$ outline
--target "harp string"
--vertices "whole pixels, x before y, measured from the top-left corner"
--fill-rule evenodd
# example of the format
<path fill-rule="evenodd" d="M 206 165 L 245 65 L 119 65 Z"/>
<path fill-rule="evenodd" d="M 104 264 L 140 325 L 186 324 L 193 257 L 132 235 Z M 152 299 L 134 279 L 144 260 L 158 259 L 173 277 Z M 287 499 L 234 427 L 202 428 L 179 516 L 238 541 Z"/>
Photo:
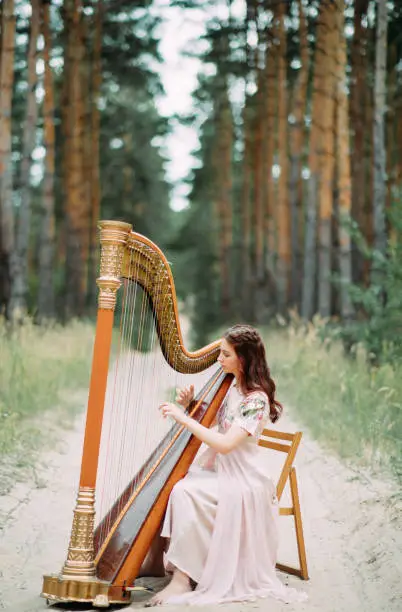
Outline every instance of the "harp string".
<path fill-rule="evenodd" d="M 145 345 L 140 346 L 139 349 L 147 349 L 146 357 L 142 361 L 142 371 L 139 376 L 142 379 L 146 396 L 139 398 L 139 404 L 137 407 L 137 416 L 134 434 L 142 432 L 152 432 L 152 422 L 156 421 L 155 416 L 155 411 L 158 395 L 160 399 L 159 385 L 154 384 L 158 379 L 154 376 L 156 372 L 156 331 L 153 322 L 153 316 L 148 304 L 148 300 L 144 292 L 143 294 L 142 313 L 145 314 L 145 322 L 144 329 L 148 331 L 148 338 L 145 338 Z M 150 439 L 148 444 L 145 436 L 141 435 L 135 436 L 136 443 L 131 446 L 131 463 L 136 464 L 140 463 L 136 457 L 140 457 L 145 460 L 153 444 Z M 134 480 L 134 489 L 138 484 L 138 479 Z M 152 407 L 151 411 L 148 407 Z"/>
<path fill-rule="evenodd" d="M 122 392 L 120 373 L 125 370 L 126 366 L 125 359 L 125 331 L 127 324 L 127 319 L 126 314 L 130 298 L 129 285 L 124 281 L 124 289 L 122 303 L 119 302 L 118 314 L 120 317 L 120 327 L 117 342 L 116 358 L 113 363 L 110 375 L 110 380 L 113 381 L 113 395 L 109 410 L 108 393 L 105 409 L 105 416 L 104 427 L 105 431 L 109 431 L 108 440 L 109 440 L 105 464 L 105 471 L 106 477 L 104 481 L 103 495 L 101 501 L 101 510 L 100 514 L 103 514 L 113 496 L 115 481 L 119 474 L 118 461 L 113 455 L 118 439 L 120 426 L 121 412 L 120 408 Z M 108 523 L 106 523 L 105 530 L 108 530 Z M 110 469 L 114 465 L 114 470 Z"/>
<path fill-rule="evenodd" d="M 148 484 L 154 473 L 165 460 L 169 460 L 169 456 L 172 451 L 172 446 L 179 440 L 185 428 L 176 423 L 174 435 L 170 443 L 164 445 L 162 452 L 159 452 L 155 460 L 151 466 L 148 462 L 146 471 L 138 489 L 133 494 L 130 489 L 130 495 L 122 511 L 120 516 L 116 517 L 116 525 L 120 523 L 120 520 L 123 520 L 130 507 L 140 493 L 143 488 L 147 488 Z M 193 416 L 204 401 L 206 397 L 215 386 L 217 381 L 222 376 L 219 367 L 203 387 L 198 399 L 190 412 L 190 416 Z M 98 549 L 96 563 L 101 559 L 110 542 L 113 537 L 114 529 L 106 535 L 106 539 L 103 541 Z M 156 477 L 160 487 L 164 485 L 160 475 Z M 151 499 L 149 500 L 152 506 L 153 499 L 151 493 Z M 144 519 L 145 515 L 141 517 Z M 131 535 L 135 536 L 135 533 Z"/>
<path fill-rule="evenodd" d="M 97 487 L 97 509 L 96 518 L 99 523 L 107 514 L 107 519 L 102 522 L 101 538 L 102 542 L 111 528 L 112 515 L 108 512 L 130 482 L 130 491 L 134 492 L 140 487 L 144 475 L 134 478 L 145 461 L 164 437 L 173 438 L 176 430 L 173 423 L 161 418 L 158 407 L 162 401 L 174 400 L 177 386 L 195 384 L 196 392 L 211 375 L 212 371 L 217 369 L 215 365 L 200 374 L 179 373 L 167 364 L 161 350 L 153 314 L 145 291 L 134 281 L 124 280 L 115 314 L 119 320 L 119 333 L 114 336 L 115 351 L 108 380 Z M 164 284 L 163 274 L 153 279 L 155 291 L 154 308 L 159 312 L 165 312 L 170 298 L 161 291 Z M 139 259 L 132 257 L 128 278 L 139 278 Z M 168 342 L 172 342 L 175 331 L 174 323 L 170 322 L 167 331 Z M 123 509 L 124 499 L 118 506 L 118 513 Z"/>
<path fill-rule="evenodd" d="M 145 295 L 142 291 L 142 304 L 137 304 L 137 308 L 140 312 L 139 316 L 140 316 L 139 328 L 136 347 L 133 360 L 133 367 L 131 371 L 131 378 L 132 386 L 131 388 L 134 392 L 135 385 L 140 384 L 141 380 L 138 364 L 139 359 L 142 355 L 141 336 L 142 332 L 141 325 L 141 320 L 143 316 Z M 129 465 L 135 465 L 135 444 L 137 443 L 135 435 L 136 431 L 138 431 L 140 426 L 140 418 L 141 402 L 145 403 L 143 398 L 141 398 L 138 394 L 132 393 L 132 396 L 136 399 L 132 408 L 133 409 L 131 424 L 130 438 L 132 442 L 130 456 L 128 462 Z M 137 284 L 130 281 L 128 281 L 136 295 L 140 295 L 141 291 Z M 138 376 L 137 383 L 135 380 L 134 372 L 137 372 Z M 134 325 L 135 317 L 132 317 Z M 139 437 L 138 442 L 141 443 Z M 137 266 L 139 265 L 137 261 Z"/>
<path fill-rule="evenodd" d="M 125 281 L 128 288 L 128 299 L 123 315 L 126 320 L 123 330 L 123 340 L 124 354 L 123 359 L 124 367 L 123 372 L 118 373 L 122 378 L 121 384 L 122 394 L 120 406 L 121 416 L 120 435 L 117 443 L 119 449 L 115 473 L 116 477 L 113 489 L 111 489 L 111 497 L 115 498 L 120 490 L 124 487 L 125 483 L 123 482 L 126 469 L 125 459 L 126 455 L 126 447 L 129 442 L 129 436 L 123 434 L 129 431 L 130 427 L 130 399 L 132 395 L 132 390 L 133 378 L 132 373 L 135 368 L 136 351 L 131 350 L 133 339 L 133 332 L 136 318 L 135 314 L 137 290 L 130 281 Z M 136 413 L 136 407 L 133 412 Z"/>
<path fill-rule="evenodd" d="M 128 391 L 126 395 L 125 408 L 125 413 L 131 415 L 130 428 L 126 426 L 125 431 L 128 432 L 129 450 L 132 448 L 133 434 L 140 414 L 141 404 L 143 398 L 139 395 L 135 395 L 135 387 L 134 372 L 138 372 L 137 384 L 142 386 L 143 380 L 141 369 L 141 361 L 139 369 L 137 365 L 138 358 L 142 356 L 142 340 L 144 324 L 144 294 L 141 295 L 137 286 L 128 280 L 129 285 L 136 296 L 140 295 L 141 299 L 140 303 L 138 304 L 139 314 L 138 334 L 133 354 L 131 351 L 130 369 L 127 374 L 128 378 Z M 128 343 L 129 349 L 133 344 L 131 336 Z M 135 315 L 131 317 L 134 325 L 136 319 Z M 127 464 L 131 465 L 130 457 L 128 457 Z M 134 312 L 137 305 L 136 300 L 134 302 Z M 122 464 L 120 461 L 120 468 L 122 468 Z M 130 401 L 134 398 L 134 402 Z"/>
<path fill-rule="evenodd" d="M 120 425 L 120 444 L 118 444 L 119 451 L 117 457 L 115 484 L 111 493 L 114 497 L 120 488 L 124 472 L 124 467 L 123 463 L 126 449 L 127 437 L 122 434 L 127 430 L 129 423 L 129 415 L 128 406 L 130 394 L 132 377 L 131 372 L 133 371 L 132 362 L 135 356 L 130 350 L 132 336 L 133 324 L 135 320 L 135 316 L 130 316 L 132 309 L 132 297 L 134 294 L 130 282 L 124 281 L 128 288 L 127 293 L 127 302 L 122 314 L 124 322 L 122 331 L 123 337 L 122 347 L 123 353 L 122 361 L 123 365 L 122 371 L 116 374 L 122 376 L 120 385 L 121 393 L 119 405 Z"/>
<path fill-rule="evenodd" d="M 117 347 L 112 353 L 112 364 L 108 379 L 105 407 L 105 413 L 102 434 L 100 460 L 102 464 L 102 470 L 98 470 L 98 474 L 101 475 L 101 496 L 98 500 L 97 511 L 97 518 L 102 518 L 115 498 L 116 482 L 119 478 L 119 459 L 115 457 L 114 449 L 120 449 L 121 437 L 120 429 L 121 412 L 122 383 L 127 366 L 125 354 L 126 350 L 127 330 L 131 331 L 127 336 L 131 337 L 134 321 L 127 314 L 132 311 L 132 305 L 135 301 L 136 286 L 133 291 L 128 282 L 124 280 L 123 285 L 123 293 L 119 292 L 115 315 L 120 319 L 120 323 L 117 338 L 114 337 L 113 347 Z M 106 521 L 102 531 L 107 531 L 109 525 Z M 105 445 L 104 439 L 108 439 Z M 99 484 L 96 488 L 99 492 Z"/>
<path fill-rule="evenodd" d="M 139 427 L 139 419 L 141 407 L 141 404 L 144 403 L 144 398 L 140 397 L 134 393 L 136 384 L 134 372 L 138 372 L 138 385 L 142 375 L 138 371 L 138 359 L 142 354 L 141 338 L 142 332 L 142 321 L 144 313 L 144 294 L 143 294 L 140 309 L 140 320 L 137 341 L 132 362 L 133 366 L 130 373 L 130 392 L 129 396 L 135 398 L 132 407 L 132 417 L 130 423 L 129 437 L 130 441 L 128 462 L 128 465 L 135 465 L 135 445 L 136 443 L 135 434 Z M 133 290 L 137 296 L 137 291 L 140 292 L 137 284 L 130 281 L 128 281 Z M 127 410 L 130 410 L 130 402 L 128 402 Z M 133 325 L 136 317 L 132 317 Z M 122 504 L 120 504 L 119 510 L 120 512 Z"/>
<path fill-rule="evenodd" d="M 147 367 L 150 355 L 146 352 L 149 347 L 149 339 L 146 335 L 149 331 L 149 310 L 145 293 L 129 281 L 128 284 L 131 290 L 139 299 L 135 299 L 132 307 L 128 309 L 128 316 L 133 323 L 133 329 L 139 330 L 133 343 L 132 333 L 125 343 L 129 357 L 127 361 L 128 367 L 124 374 L 125 380 L 123 384 L 125 391 L 122 404 L 122 409 L 124 416 L 124 423 L 122 429 L 123 438 L 120 444 L 120 453 L 118 465 L 118 474 L 117 485 L 113 492 L 113 498 L 117 496 L 125 487 L 131 479 L 132 473 L 131 466 L 139 467 L 139 460 L 135 459 L 134 455 L 141 457 L 146 454 L 144 443 L 148 437 L 149 427 L 146 408 L 145 404 L 147 400 L 143 391 L 147 389 Z M 136 430 L 141 430 L 142 436 L 135 436 Z M 118 510 L 120 510 L 123 503 L 121 499 Z"/>
<path fill-rule="evenodd" d="M 120 327 L 117 339 L 117 347 L 115 356 L 113 349 L 111 357 L 112 361 L 112 366 L 111 371 L 108 377 L 104 413 L 99 460 L 96 491 L 97 489 L 96 504 L 96 517 L 101 518 L 104 514 L 104 508 L 108 503 L 110 487 L 111 471 L 106 468 L 110 465 L 111 457 L 111 450 L 114 445 L 114 440 L 116 433 L 115 429 L 110 426 L 110 421 L 114 419 L 118 402 L 117 403 L 118 389 L 118 380 L 116 374 L 121 353 L 122 333 L 122 329 L 124 325 L 124 318 L 120 317 Z M 123 304 L 127 298 L 127 286 L 124 282 L 122 293 L 118 294 L 118 298 L 122 297 Z M 116 312 L 119 313 L 120 309 L 120 300 L 117 301 Z"/>
<path fill-rule="evenodd" d="M 102 436 L 107 439 L 104 463 L 100 471 L 102 485 L 96 489 L 102 492 L 96 516 L 101 520 L 121 492 L 129 482 L 139 465 L 136 455 L 144 460 L 169 428 L 159 417 L 155 410 L 161 401 L 166 398 L 165 394 L 158 393 L 158 385 L 154 383 L 164 378 L 155 376 L 163 356 L 159 353 L 159 359 L 151 359 L 155 354 L 157 336 L 152 314 L 148 306 L 148 298 L 135 282 L 125 281 L 120 314 L 120 330 L 115 357 L 109 378 L 104 425 Z M 175 383 L 168 380 L 164 386 L 172 387 Z M 111 527 L 106 521 L 102 528 L 106 530 Z M 154 441 L 151 446 L 146 442 L 150 439 Z M 155 421 L 159 422 L 159 427 L 155 428 Z M 143 392 L 147 388 L 147 398 Z M 101 456 L 104 445 L 102 439 Z M 138 266 L 138 262 L 134 261 L 134 266 Z M 130 276 L 136 271 L 130 270 Z M 158 292 L 158 301 L 162 293 Z M 137 336 L 132 335 L 138 330 Z M 154 409 L 150 412 L 149 405 Z M 137 435 L 140 430 L 143 435 Z M 107 438 L 104 434 L 108 430 Z"/>

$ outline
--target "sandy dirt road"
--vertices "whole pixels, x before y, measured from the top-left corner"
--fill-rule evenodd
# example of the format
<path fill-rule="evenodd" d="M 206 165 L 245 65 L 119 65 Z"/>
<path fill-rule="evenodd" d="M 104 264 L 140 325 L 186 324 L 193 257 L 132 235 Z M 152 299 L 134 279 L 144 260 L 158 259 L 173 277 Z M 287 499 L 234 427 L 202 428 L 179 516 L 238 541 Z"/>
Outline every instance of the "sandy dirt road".
<path fill-rule="evenodd" d="M 230 604 L 207 608 L 212 612 L 216 609 L 237 612 L 252 610 L 282 612 L 286 610 L 332 612 L 400 612 L 402 608 L 402 556 L 401 509 L 395 502 L 395 484 L 375 480 L 359 472 L 345 466 L 304 435 L 297 462 L 298 475 L 310 578 L 308 582 L 281 575 L 289 584 L 307 591 L 310 599 L 304 604 L 286 605 L 270 600 L 260 600 L 244 604 Z M 55 449 L 42 454 L 36 482 L 17 483 L 7 496 L 0 497 L 0 522 L 3 527 L 0 533 L 0 609 L 12 612 L 40 612 L 46 610 L 46 602 L 39 597 L 42 575 L 59 571 L 65 559 L 70 530 L 80 464 L 84 419 L 81 415 L 76 421 L 73 429 L 63 433 Z M 290 517 L 282 517 L 281 561 L 295 561 L 297 556 Z M 298 428 L 286 415 L 280 422 L 279 430 L 294 431 Z M 64 605 L 52 609 L 73 610 L 91 609 L 89 607 Z M 144 597 L 139 596 L 130 609 L 143 607 Z M 168 605 L 165 610 L 172 612 L 179 609 Z"/>

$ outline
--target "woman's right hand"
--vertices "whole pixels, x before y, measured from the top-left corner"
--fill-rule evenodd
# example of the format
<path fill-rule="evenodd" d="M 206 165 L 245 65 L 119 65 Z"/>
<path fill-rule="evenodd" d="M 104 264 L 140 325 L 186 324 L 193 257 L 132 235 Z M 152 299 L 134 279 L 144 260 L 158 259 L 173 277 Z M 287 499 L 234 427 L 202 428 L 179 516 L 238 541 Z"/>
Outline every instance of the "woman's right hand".
<path fill-rule="evenodd" d="M 175 401 L 179 404 L 185 409 L 187 409 L 194 397 L 194 385 L 189 386 L 191 387 L 186 387 L 177 390 L 176 400 Z"/>

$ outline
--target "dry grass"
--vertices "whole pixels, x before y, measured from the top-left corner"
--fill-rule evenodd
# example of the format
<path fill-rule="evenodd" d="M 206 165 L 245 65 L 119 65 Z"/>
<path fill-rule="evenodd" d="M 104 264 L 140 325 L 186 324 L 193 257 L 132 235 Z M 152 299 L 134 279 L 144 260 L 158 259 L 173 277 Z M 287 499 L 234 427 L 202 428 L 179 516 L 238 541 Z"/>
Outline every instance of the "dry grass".
<path fill-rule="evenodd" d="M 10 331 L 4 322 L 0 320 L 0 457 L 2 465 L 0 472 L 0 493 L 17 473 L 33 465 L 36 450 L 42 445 L 45 436 L 49 439 L 49 432 L 52 428 L 51 423 L 69 422 L 77 409 L 81 407 L 74 396 L 76 390 L 88 386 L 93 345 L 94 331 L 90 324 L 76 321 L 64 327 L 57 325 L 46 327 L 35 326 L 28 320 L 20 328 Z M 44 417 L 47 425 L 42 427 Z"/>
<path fill-rule="evenodd" d="M 342 346 L 339 342 L 322 341 L 320 337 L 320 320 L 306 326 L 295 320 L 290 326 L 271 331 L 267 330 L 264 334 L 270 363 L 278 388 L 278 398 L 291 405 L 300 419 L 309 429 L 315 438 L 334 450 L 342 457 L 351 459 L 359 465 L 368 467 L 372 470 L 389 470 L 398 478 L 402 478 L 402 364 L 395 363 L 370 368 L 363 347 L 355 346 L 351 357 L 346 356 Z"/>
<path fill-rule="evenodd" d="M 264 332 L 270 365 L 278 386 L 278 398 L 291 406 L 295 414 L 317 439 L 343 457 L 374 470 L 388 470 L 398 477 L 402 477 L 402 365 L 395 363 L 373 368 L 368 367 L 365 351 L 357 345 L 351 358 L 346 356 L 339 342 L 321 341 L 320 336 L 320 321 L 305 326 L 295 319 L 290 326 Z M 17 471 L 34 465 L 37 450 L 46 436 L 48 441 L 55 424 L 68 426 L 77 410 L 84 408 L 81 390 L 88 387 L 94 335 L 92 324 L 75 321 L 64 327 L 57 325 L 45 328 L 36 326 L 29 321 L 11 333 L 0 320 L 0 457 L 2 465 L 0 472 L 0 494 L 4 487 L 4 477 L 8 483 Z"/>

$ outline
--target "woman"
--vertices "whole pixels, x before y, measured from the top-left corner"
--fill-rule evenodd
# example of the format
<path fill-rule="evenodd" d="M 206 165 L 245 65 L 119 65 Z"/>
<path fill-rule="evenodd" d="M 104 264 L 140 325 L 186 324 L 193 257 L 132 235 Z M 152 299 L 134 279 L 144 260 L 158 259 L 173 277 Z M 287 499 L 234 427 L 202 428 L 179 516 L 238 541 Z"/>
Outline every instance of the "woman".
<path fill-rule="evenodd" d="M 257 442 L 268 420 L 275 423 L 282 411 L 282 406 L 275 398 L 275 385 L 266 362 L 264 345 L 257 331 L 248 325 L 236 325 L 228 330 L 222 338 L 218 360 L 224 372 L 234 374 L 234 382 L 218 415 L 218 431 L 204 427 L 189 416 L 175 404 L 165 402 L 160 408 L 163 416 L 175 419 L 206 445 L 206 449 L 199 454 L 186 477 L 175 485 L 170 496 L 161 536 L 169 539 L 169 547 L 165 556 L 166 570 L 173 572 L 171 583 L 151 600 L 150 605 L 169 603 L 209 604 L 230 601 L 241 601 L 270 595 L 286 602 L 306 599 L 305 594 L 285 587 L 276 576 L 275 569 L 278 542 L 276 521 L 278 508 L 274 484 L 261 465 Z M 185 409 L 192 399 L 193 388 L 180 392 L 177 400 Z"/>

